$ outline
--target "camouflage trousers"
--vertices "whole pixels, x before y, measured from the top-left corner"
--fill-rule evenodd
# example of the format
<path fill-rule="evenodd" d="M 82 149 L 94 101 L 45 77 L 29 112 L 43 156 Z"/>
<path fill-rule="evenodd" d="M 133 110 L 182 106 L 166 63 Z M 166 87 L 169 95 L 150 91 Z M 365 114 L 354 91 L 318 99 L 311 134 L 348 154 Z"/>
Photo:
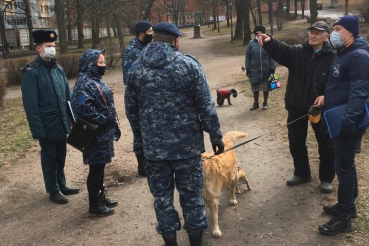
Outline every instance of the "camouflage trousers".
<path fill-rule="evenodd" d="M 154 206 L 158 223 L 156 230 L 160 234 L 181 230 L 181 224 L 178 213 L 174 206 L 174 188 L 176 187 L 180 196 L 180 204 L 182 208 L 184 220 L 184 224 L 183 228 L 190 234 L 196 235 L 201 231 L 207 229 L 208 223 L 205 211 L 204 202 L 202 197 L 203 189 L 203 169 L 200 155 L 193 158 L 178 160 L 152 161 L 147 160 L 147 177 L 150 190 L 155 199 Z"/>

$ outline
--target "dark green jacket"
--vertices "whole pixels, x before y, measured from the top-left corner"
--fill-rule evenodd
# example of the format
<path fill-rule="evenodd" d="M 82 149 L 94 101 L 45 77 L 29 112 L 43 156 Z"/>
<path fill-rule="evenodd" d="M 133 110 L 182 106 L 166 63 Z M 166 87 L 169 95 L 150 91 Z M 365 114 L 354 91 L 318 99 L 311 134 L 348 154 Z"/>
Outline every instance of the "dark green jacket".
<path fill-rule="evenodd" d="M 56 62 L 53 58 L 50 62 L 43 60 L 39 55 L 34 61 L 22 68 L 23 75 L 22 86 L 21 84 L 23 103 L 33 138 L 48 141 L 53 141 L 67 138 L 66 135 L 70 132 L 70 128 L 67 111 L 66 101 L 70 101 L 71 97 L 71 93 L 68 82 L 62 67 L 56 64 Z"/>

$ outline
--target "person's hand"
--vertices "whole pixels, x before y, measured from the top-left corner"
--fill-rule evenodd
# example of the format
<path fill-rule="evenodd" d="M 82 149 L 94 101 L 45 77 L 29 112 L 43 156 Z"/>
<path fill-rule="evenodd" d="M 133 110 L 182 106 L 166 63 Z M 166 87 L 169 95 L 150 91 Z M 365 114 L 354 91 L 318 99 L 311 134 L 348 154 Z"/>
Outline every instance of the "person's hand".
<path fill-rule="evenodd" d="M 246 68 L 246 74 L 249 79 L 251 76 L 251 71 L 249 67 L 247 70 Z"/>
<path fill-rule="evenodd" d="M 320 108 L 324 107 L 324 96 L 321 96 L 317 97 L 314 103 L 314 107 L 316 108 Z"/>
<path fill-rule="evenodd" d="M 115 131 L 116 129 L 116 135 L 117 135 L 115 139 L 115 141 L 119 141 L 119 140 L 121 136 L 121 131 L 118 125 L 117 124 Z"/>
<path fill-rule="evenodd" d="M 222 142 L 219 144 L 212 144 L 213 151 L 215 152 L 215 155 L 218 155 L 224 152 L 224 143 Z"/>
<path fill-rule="evenodd" d="M 271 41 L 271 40 L 270 36 L 269 36 L 265 34 L 258 34 L 258 42 L 260 46 L 263 46 L 265 42 L 266 43 Z"/>

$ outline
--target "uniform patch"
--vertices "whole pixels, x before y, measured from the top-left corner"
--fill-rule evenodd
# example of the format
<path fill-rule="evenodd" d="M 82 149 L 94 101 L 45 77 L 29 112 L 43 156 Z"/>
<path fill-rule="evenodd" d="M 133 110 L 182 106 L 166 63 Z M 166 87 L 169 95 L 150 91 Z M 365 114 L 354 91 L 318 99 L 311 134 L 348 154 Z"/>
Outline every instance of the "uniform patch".
<path fill-rule="evenodd" d="M 126 65 L 126 69 L 130 69 L 132 67 L 132 63 L 127 63 Z"/>
<path fill-rule="evenodd" d="M 77 101 L 78 104 L 84 104 L 85 100 L 85 96 L 83 95 L 79 95 L 81 96 L 78 96 L 76 101 Z"/>
<path fill-rule="evenodd" d="M 341 65 L 337 64 L 333 67 L 333 75 L 334 77 L 338 77 L 340 73 L 340 66 Z"/>

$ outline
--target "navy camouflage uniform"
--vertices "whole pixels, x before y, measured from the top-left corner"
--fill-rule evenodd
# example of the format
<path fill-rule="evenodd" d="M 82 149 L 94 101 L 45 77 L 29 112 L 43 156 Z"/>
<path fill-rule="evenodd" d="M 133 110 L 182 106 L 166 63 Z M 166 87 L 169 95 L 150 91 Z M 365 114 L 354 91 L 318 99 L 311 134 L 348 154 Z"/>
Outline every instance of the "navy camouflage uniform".
<path fill-rule="evenodd" d="M 113 141 L 117 136 L 116 128 L 107 125 L 108 117 L 116 119 L 116 112 L 112 90 L 108 86 L 101 78 L 97 69 L 96 62 L 99 56 L 104 51 L 100 50 L 89 50 L 84 52 L 79 62 L 79 77 L 73 90 L 72 101 L 72 106 L 74 114 L 91 123 L 99 125 L 95 137 L 92 141 L 87 151 L 83 152 L 83 159 L 84 163 L 89 165 L 110 163 L 112 158 L 114 157 L 114 150 Z M 106 100 L 108 111 L 98 88 L 99 87 Z"/>
<path fill-rule="evenodd" d="M 66 155 L 66 136 L 70 131 L 70 127 L 67 112 L 66 101 L 70 101 L 71 94 L 68 82 L 62 67 L 57 64 L 55 58 L 47 61 L 38 56 L 35 60 L 21 69 L 23 73 L 23 77 L 21 86 L 23 103 L 33 138 L 38 139 L 41 147 L 41 163 L 45 185 L 47 193 L 54 194 L 58 192 L 66 186 L 64 170 Z"/>
<path fill-rule="evenodd" d="M 202 196 L 203 188 L 203 171 L 200 154 L 205 152 L 203 131 L 209 132 L 212 144 L 222 144 L 222 134 L 214 102 L 202 68 L 198 61 L 192 56 L 182 54 L 174 49 L 172 45 L 162 42 L 152 42 L 143 50 L 142 55 L 132 66 L 127 78 L 127 85 L 125 93 L 125 107 L 127 117 L 131 125 L 136 143 L 143 146 L 144 154 L 148 161 L 147 166 L 148 183 L 152 194 L 155 199 L 154 206 L 158 222 L 157 231 L 160 234 L 170 233 L 181 229 L 180 219 L 173 203 L 174 186 L 180 194 L 180 202 L 183 212 L 184 222 L 184 229 L 190 234 L 196 234 L 208 227 Z"/>
<path fill-rule="evenodd" d="M 122 63 L 123 81 L 125 85 L 127 82 L 127 75 L 134 62 L 139 58 L 142 52 L 146 45 L 136 37 L 131 40 L 129 45 L 127 47 L 123 55 L 121 63 Z"/>

